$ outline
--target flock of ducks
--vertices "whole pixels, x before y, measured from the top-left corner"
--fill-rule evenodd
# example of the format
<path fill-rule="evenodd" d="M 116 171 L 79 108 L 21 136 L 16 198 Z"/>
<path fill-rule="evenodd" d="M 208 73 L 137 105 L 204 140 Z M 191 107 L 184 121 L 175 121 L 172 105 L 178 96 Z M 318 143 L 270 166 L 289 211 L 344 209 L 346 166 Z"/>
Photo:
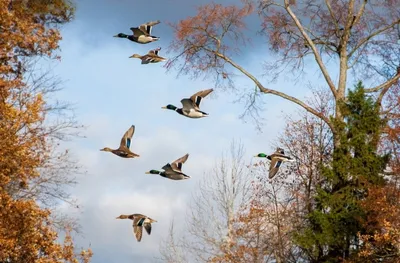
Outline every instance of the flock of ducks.
<path fill-rule="evenodd" d="M 182 108 L 169 104 L 161 108 L 165 109 L 172 110 L 183 116 L 190 118 L 200 118 L 207 117 L 209 114 L 200 110 L 200 104 L 202 100 L 214 90 L 208 89 L 197 92 L 189 98 L 184 98 L 181 100 Z M 159 40 L 159 37 L 151 36 L 152 27 L 160 23 L 159 20 L 142 24 L 137 27 L 131 27 L 133 34 L 131 35 L 120 33 L 113 37 L 126 38 L 134 42 L 141 44 L 147 44 Z M 185 155 L 170 163 L 165 164 L 161 169 L 165 171 L 151 170 L 145 174 L 157 174 L 163 177 L 174 180 L 181 180 L 188 179 L 191 177 L 182 172 L 182 166 L 187 160 L 190 154 Z M 131 142 L 136 128 L 133 124 L 124 134 L 117 149 L 113 149 L 106 147 L 99 151 L 110 152 L 122 158 L 136 158 L 141 156 L 131 151 Z M 142 237 L 143 227 L 150 236 L 151 232 L 151 224 L 157 221 L 143 214 L 132 214 L 130 215 L 121 215 L 115 219 L 129 219 L 133 221 L 133 232 L 138 242 L 140 242 Z M 295 161 L 290 157 L 285 155 L 283 148 L 277 148 L 275 152 L 270 155 L 260 153 L 254 157 L 265 158 L 271 161 L 269 171 L 269 178 L 272 179 L 277 173 L 283 162 L 290 161 Z M 167 59 L 158 55 L 161 48 L 157 48 L 144 55 L 133 54 L 130 58 L 137 58 L 141 59 L 141 64 L 155 63 L 164 61 Z"/>

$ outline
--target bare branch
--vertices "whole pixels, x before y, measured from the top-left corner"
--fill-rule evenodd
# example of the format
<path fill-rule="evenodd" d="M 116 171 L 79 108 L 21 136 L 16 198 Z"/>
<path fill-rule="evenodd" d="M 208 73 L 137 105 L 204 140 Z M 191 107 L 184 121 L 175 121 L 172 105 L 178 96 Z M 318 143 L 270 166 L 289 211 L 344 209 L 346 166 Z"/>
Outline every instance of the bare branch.
<path fill-rule="evenodd" d="M 389 88 L 397 82 L 400 78 L 400 74 L 398 72 L 394 77 L 383 83 L 373 88 L 371 88 L 365 89 L 365 92 L 370 93 L 379 91 L 383 89 Z"/>
<path fill-rule="evenodd" d="M 301 23 L 291 9 L 288 3 L 288 0 L 285 0 L 286 5 L 287 4 L 285 8 L 293 20 L 305 39 L 312 50 L 317 63 L 331 91 L 335 98 L 336 98 L 337 94 L 335 86 L 333 82 L 323 61 L 314 43 L 310 37 L 309 37 Z"/>
<path fill-rule="evenodd" d="M 394 26 L 400 23 L 400 18 L 392 23 L 372 33 L 366 37 L 360 40 L 356 46 L 348 53 L 348 57 L 350 58 L 360 47 L 367 43 L 368 43 L 368 41 L 389 29 L 394 28 Z"/>
<path fill-rule="evenodd" d="M 334 128 L 329 119 L 322 115 L 322 114 L 300 100 L 294 97 L 288 95 L 282 92 L 277 91 L 272 89 L 265 88 L 256 78 L 242 67 L 237 64 L 229 58 L 217 52 L 207 49 L 206 48 L 207 51 L 215 53 L 216 55 L 226 61 L 245 75 L 253 81 L 261 92 L 267 94 L 273 94 L 293 102 L 297 104 L 302 107 L 309 112 L 322 119 L 327 123 L 332 130 L 333 132 Z"/>

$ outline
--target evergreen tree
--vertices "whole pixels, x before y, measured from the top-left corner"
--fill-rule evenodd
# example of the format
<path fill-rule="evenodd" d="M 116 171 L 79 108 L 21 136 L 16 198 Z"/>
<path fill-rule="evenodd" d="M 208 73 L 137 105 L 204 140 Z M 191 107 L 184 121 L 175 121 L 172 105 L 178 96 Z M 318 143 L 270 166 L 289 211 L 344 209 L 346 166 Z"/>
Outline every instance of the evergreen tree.
<path fill-rule="evenodd" d="M 385 166 L 387 157 L 377 155 L 377 144 L 384 124 L 379 115 L 379 108 L 372 98 L 366 96 L 362 83 L 360 81 L 353 91 L 349 91 L 347 102 L 341 102 L 340 108 L 344 114 L 344 122 L 333 121 L 341 143 L 334 150 L 332 163 L 328 166 L 321 167 L 325 180 L 318 189 L 313 210 L 308 216 L 309 225 L 296 236 L 296 241 L 309 257 L 311 262 L 340 262 L 348 257 L 357 250 L 358 241 L 358 233 L 364 233 L 363 222 L 365 214 L 359 202 L 367 197 L 369 185 L 383 185 L 384 181 L 381 174 Z"/>

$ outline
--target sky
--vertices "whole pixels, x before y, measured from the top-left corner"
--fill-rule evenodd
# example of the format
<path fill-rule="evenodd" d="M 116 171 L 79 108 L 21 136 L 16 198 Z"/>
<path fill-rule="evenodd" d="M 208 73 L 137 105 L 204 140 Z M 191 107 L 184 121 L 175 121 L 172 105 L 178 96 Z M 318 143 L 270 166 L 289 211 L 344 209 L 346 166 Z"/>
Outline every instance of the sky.
<path fill-rule="evenodd" d="M 159 245 L 166 239 L 169 226 L 172 220 L 179 227 L 184 228 L 185 222 L 184 216 L 192 193 L 196 191 L 199 181 L 205 176 L 213 176 L 208 173 L 221 154 L 229 149 L 232 140 L 241 140 L 245 148 L 248 162 L 252 162 L 252 156 L 260 152 L 272 152 L 274 143 L 285 124 L 283 118 L 284 114 L 294 114 L 299 108 L 279 97 L 264 96 L 265 109 L 262 114 L 266 121 L 259 132 L 250 120 L 244 121 L 239 118 L 245 105 L 233 102 L 236 96 L 217 89 L 202 101 L 201 109 L 210 114 L 208 118 L 196 119 L 186 118 L 172 111 L 160 109 L 164 105 L 173 104 L 179 107 L 181 98 L 189 97 L 197 91 L 215 87 L 211 80 L 194 80 L 184 76 L 176 77 L 176 71 L 166 72 L 164 63 L 141 65 L 140 60 L 127 58 L 134 53 L 145 54 L 151 49 L 162 47 L 160 56 L 168 56 L 164 53 L 173 37 L 172 31 L 166 22 L 176 22 L 195 13 L 195 4 L 182 0 L 147 1 L 109 0 L 80 0 L 77 4 L 77 11 L 75 20 L 63 28 L 60 54 L 63 60 L 46 64 L 64 81 L 62 90 L 56 98 L 74 103 L 77 120 L 87 127 L 83 132 L 86 138 L 78 138 L 64 144 L 85 169 L 86 173 L 77 177 L 78 185 L 71 190 L 72 197 L 77 199 L 81 210 L 76 210 L 63 203 L 61 208 L 67 213 L 78 217 L 82 233 L 76 237 L 77 247 L 91 247 L 94 253 L 92 263 L 113 262 L 153 262 L 159 251 Z M 160 19 L 161 23 L 153 28 L 152 34 L 160 37 L 159 41 L 145 45 L 136 44 L 128 40 L 111 37 L 119 33 L 130 33 L 129 28 L 145 22 Z M 158 168 L 182 156 L 189 152 L 189 157 L 182 170 L 192 177 L 188 180 L 176 181 L 144 173 L 149 170 Z M 256 41 L 257 47 L 246 50 L 241 57 L 235 59 L 261 79 L 263 60 L 260 60 L 260 54 L 267 56 L 265 40 Z M 140 243 L 134 238 L 131 220 L 116 220 L 117 215 L 142 213 L 158 221 L 154 223 L 151 236 L 144 232 Z M 117 148 L 122 136 L 131 125 L 136 126 L 130 149 L 141 157 L 133 159 L 124 159 L 107 152 L 98 151 L 104 147 Z M 301 98 L 308 94 L 303 86 L 290 83 L 284 78 L 267 86 Z M 245 77 L 237 77 L 235 83 L 245 89 L 255 87 Z M 199 5 L 208 1 L 195 1 Z M 310 79 L 322 81 L 318 76 Z M 227 0 L 223 3 L 234 3 Z M 315 72 L 308 72 L 314 76 Z"/>

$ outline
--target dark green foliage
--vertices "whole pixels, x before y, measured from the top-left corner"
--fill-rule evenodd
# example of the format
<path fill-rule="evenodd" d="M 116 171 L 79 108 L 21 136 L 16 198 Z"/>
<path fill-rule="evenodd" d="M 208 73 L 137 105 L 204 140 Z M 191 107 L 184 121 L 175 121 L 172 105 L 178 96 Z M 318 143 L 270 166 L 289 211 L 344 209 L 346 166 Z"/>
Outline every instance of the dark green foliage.
<path fill-rule="evenodd" d="M 367 196 L 368 190 L 364 184 L 379 185 L 385 183 L 381 174 L 386 163 L 386 158 L 376 154 L 379 137 L 384 124 L 379 115 L 379 109 L 373 99 L 367 97 L 360 81 L 353 91 L 349 92 L 346 102 L 340 102 L 345 122 L 334 121 L 336 137 L 340 142 L 334 149 L 332 163 L 321 168 L 325 180 L 318 189 L 313 210 L 308 216 L 308 226 L 295 236 L 296 241 L 308 256 L 311 262 L 340 262 L 356 250 L 358 242 L 357 233 L 363 233 L 362 220 L 366 216 L 358 202 Z"/>

